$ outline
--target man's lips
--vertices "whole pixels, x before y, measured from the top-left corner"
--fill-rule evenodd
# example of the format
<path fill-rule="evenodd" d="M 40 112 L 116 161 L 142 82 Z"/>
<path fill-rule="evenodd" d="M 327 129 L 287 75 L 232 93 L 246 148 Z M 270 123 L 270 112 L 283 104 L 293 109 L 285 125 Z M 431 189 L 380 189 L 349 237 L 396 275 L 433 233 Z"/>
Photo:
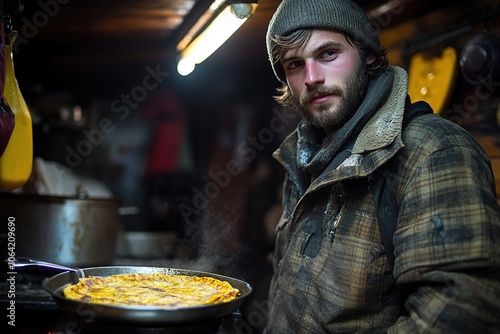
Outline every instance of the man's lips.
<path fill-rule="evenodd" d="M 334 94 L 315 94 L 309 99 L 309 103 L 312 104 L 319 104 L 324 102 L 331 98 Z"/>

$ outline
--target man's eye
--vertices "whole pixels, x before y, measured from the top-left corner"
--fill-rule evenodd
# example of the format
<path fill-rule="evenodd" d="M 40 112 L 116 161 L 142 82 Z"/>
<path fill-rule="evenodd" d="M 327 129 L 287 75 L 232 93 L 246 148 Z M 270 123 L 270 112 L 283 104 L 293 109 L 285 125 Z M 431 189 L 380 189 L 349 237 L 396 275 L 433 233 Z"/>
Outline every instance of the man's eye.
<path fill-rule="evenodd" d="M 287 68 L 290 69 L 295 69 L 300 67 L 301 65 L 302 67 L 302 62 L 300 61 L 292 61 L 288 63 Z"/>
<path fill-rule="evenodd" d="M 335 56 L 339 53 L 335 50 L 330 50 L 332 49 L 328 50 L 327 50 L 323 52 L 323 58 L 330 58 L 337 57 Z"/>

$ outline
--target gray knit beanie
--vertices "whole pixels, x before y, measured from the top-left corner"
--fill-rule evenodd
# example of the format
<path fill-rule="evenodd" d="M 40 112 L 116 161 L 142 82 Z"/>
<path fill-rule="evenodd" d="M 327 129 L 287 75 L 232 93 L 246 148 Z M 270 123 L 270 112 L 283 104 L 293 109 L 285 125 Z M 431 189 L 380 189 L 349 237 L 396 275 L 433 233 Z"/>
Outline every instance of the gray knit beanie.
<path fill-rule="evenodd" d="M 331 29 L 348 34 L 365 45 L 377 54 L 380 52 L 380 45 L 377 30 L 370 24 L 364 11 L 361 7 L 349 0 L 283 0 L 274 14 L 269 24 L 266 39 L 268 55 L 275 74 L 278 79 L 283 82 L 285 81 L 284 75 L 280 67 L 276 69 L 276 64 L 274 64 L 272 55 L 275 45 L 274 38 L 277 36 L 284 36 L 296 30 L 306 28 L 322 28 Z"/>

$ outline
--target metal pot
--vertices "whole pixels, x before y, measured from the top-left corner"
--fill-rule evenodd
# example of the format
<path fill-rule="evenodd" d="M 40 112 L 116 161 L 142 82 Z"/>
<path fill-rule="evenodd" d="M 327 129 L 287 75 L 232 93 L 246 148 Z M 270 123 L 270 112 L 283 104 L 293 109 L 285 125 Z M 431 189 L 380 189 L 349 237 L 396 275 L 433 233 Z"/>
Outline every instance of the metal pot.
<path fill-rule="evenodd" d="M 15 223 L 15 256 L 32 257 L 39 258 L 71 266 L 93 266 L 111 264 L 114 258 L 117 235 L 120 229 L 119 200 L 114 198 L 77 198 L 40 195 L 5 193 L 0 193 L 0 219 L 5 223 L 1 224 L 3 233 L 7 233 L 7 221 Z"/>

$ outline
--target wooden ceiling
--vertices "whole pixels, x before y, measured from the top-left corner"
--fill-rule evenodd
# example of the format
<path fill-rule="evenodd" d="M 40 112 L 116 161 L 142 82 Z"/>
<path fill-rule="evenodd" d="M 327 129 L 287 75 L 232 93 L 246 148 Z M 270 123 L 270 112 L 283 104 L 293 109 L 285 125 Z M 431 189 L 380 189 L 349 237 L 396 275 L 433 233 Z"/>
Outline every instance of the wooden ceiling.
<path fill-rule="evenodd" d="M 161 63 L 173 71 L 176 57 L 175 46 L 181 32 L 194 9 L 209 5 L 213 0 L 150 0 L 146 1 L 128 0 L 48 0 L 44 1 L 24 1 L 22 13 L 12 15 L 14 28 L 19 34 L 15 54 L 16 72 L 28 86 L 40 82 L 57 82 L 62 86 L 77 82 L 84 86 L 101 83 L 105 85 L 120 84 L 124 85 L 128 82 L 133 82 L 145 67 Z M 251 66 L 267 62 L 264 40 L 268 22 L 281 0 L 260 0 L 257 12 L 243 26 L 213 57 L 213 64 L 228 62 L 237 62 Z M 441 7 L 456 5 L 462 1 L 444 0 L 440 1 L 424 0 L 358 0 L 357 2 L 365 9 L 371 18 L 376 18 L 382 28 L 386 29 L 407 21 Z M 13 12 L 18 0 L 3 0 L 7 12 Z"/>
<path fill-rule="evenodd" d="M 108 81 L 114 78 L 134 78 L 134 73 L 143 71 L 145 66 L 161 63 L 172 68 L 176 58 L 175 46 L 180 37 L 184 19 L 188 17 L 195 4 L 201 8 L 210 4 L 213 0 L 150 0 L 146 1 L 118 0 L 49 0 L 52 5 L 40 6 L 47 1 L 26 1 L 22 13 L 13 17 L 14 28 L 19 33 L 15 62 L 24 65 L 22 70 L 17 66 L 19 74 L 34 77 L 51 75 L 45 71 L 50 68 L 53 75 L 64 77 L 73 76 L 85 81 Z M 256 14 L 233 36 L 231 45 L 225 47 L 225 52 L 217 52 L 217 56 L 223 61 L 229 59 L 266 61 L 264 37 L 267 24 L 280 0 L 261 0 Z"/>
<path fill-rule="evenodd" d="M 35 43 L 44 44 L 48 47 L 58 48 L 62 59 L 53 59 L 58 62 L 81 62 L 98 64 L 102 62 L 114 63 L 147 60 L 156 60 L 159 55 L 173 53 L 178 36 L 178 31 L 183 22 L 195 5 L 202 7 L 207 6 L 214 0 L 152 0 L 144 1 L 122 0 L 51 0 L 47 1 L 25 1 L 22 13 L 14 16 L 14 28 L 24 37 L 23 44 Z M 262 49 L 264 42 L 263 37 L 270 18 L 281 0 L 260 0 L 257 12 L 242 28 L 235 39 L 247 52 L 243 56 L 253 58 L 255 49 Z M 369 11 L 384 4 L 394 2 L 389 0 L 362 0 L 357 1 Z M 405 10 L 409 12 L 418 7 L 423 8 L 431 1 L 424 0 L 418 1 L 402 0 L 396 3 L 408 2 Z M 5 0 L 9 3 L 16 3 L 17 0 Z"/>

